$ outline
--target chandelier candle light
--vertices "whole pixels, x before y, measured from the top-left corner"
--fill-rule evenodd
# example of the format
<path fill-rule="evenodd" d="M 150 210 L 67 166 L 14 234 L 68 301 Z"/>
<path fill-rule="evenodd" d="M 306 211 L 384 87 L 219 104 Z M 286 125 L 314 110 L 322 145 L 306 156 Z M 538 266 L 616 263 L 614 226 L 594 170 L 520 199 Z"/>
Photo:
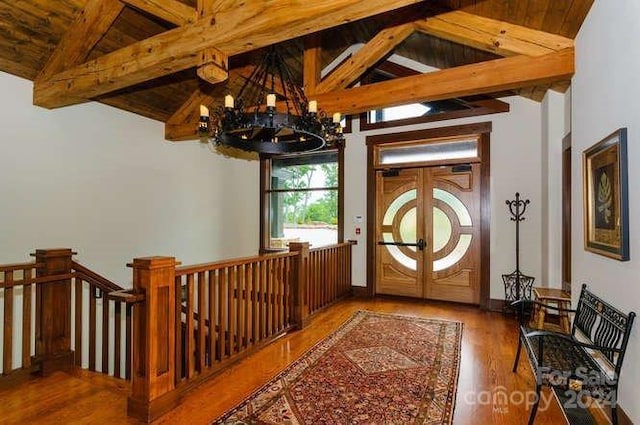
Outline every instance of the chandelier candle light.
<path fill-rule="evenodd" d="M 273 46 L 265 56 L 261 64 L 255 68 L 240 90 L 237 96 L 226 95 L 224 99 L 224 107 L 218 106 L 210 116 L 209 108 L 202 104 L 200 109 L 199 134 L 203 142 L 229 146 L 247 151 L 268 155 L 305 152 L 340 146 L 344 141 L 341 124 L 341 115 L 338 111 L 330 117 L 323 111 L 318 112 L 318 103 L 314 100 L 309 101 L 300 87 L 293 83 L 292 73 Z"/>

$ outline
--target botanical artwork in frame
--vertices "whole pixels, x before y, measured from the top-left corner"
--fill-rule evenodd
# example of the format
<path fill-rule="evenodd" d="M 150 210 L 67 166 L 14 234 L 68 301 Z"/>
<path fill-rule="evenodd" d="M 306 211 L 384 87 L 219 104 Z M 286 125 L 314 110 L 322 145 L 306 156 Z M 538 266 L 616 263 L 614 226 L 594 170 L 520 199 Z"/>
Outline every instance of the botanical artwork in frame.
<path fill-rule="evenodd" d="M 621 128 L 583 152 L 583 167 L 584 177 L 583 181 L 584 197 L 585 249 L 589 251 L 623 261 L 629 261 L 629 225 L 627 167 L 627 128 Z"/>

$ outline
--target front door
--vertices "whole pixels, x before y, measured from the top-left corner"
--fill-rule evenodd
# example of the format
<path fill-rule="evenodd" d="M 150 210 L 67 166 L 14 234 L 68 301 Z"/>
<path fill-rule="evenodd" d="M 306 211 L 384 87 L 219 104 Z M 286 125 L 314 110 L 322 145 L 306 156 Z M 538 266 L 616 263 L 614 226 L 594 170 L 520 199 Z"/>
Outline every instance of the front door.
<path fill-rule="evenodd" d="M 441 166 L 380 171 L 376 172 L 376 212 L 376 265 L 376 293 L 396 295 L 479 304 L 480 260 L 480 163 L 467 165 Z"/>

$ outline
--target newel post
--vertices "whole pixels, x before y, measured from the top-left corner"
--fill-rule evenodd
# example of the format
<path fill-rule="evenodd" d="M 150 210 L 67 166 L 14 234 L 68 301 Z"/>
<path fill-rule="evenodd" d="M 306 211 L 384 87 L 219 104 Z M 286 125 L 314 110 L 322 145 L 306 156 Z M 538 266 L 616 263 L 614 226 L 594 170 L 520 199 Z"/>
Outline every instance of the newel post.
<path fill-rule="evenodd" d="M 45 376 L 59 370 L 67 370 L 73 367 L 74 359 L 74 353 L 71 349 L 71 285 L 72 257 L 75 253 L 71 249 L 60 248 L 56 249 L 37 249 L 35 253 L 30 255 L 35 256 L 36 264 L 36 278 L 44 278 L 60 275 L 61 279 L 49 281 L 36 285 L 36 339 L 35 356 L 32 363 L 39 365 L 41 375 Z"/>
<path fill-rule="evenodd" d="M 296 252 L 298 255 L 294 258 L 294 263 L 292 279 L 293 287 L 293 320 L 299 330 L 307 326 L 309 319 L 309 309 L 307 293 L 308 289 L 308 275 L 309 253 L 309 242 L 289 242 L 289 248 L 290 252 Z"/>
<path fill-rule="evenodd" d="M 148 423 L 177 405 L 179 395 L 175 390 L 175 317 L 176 313 L 175 272 L 176 260 L 172 257 L 149 257 L 147 258 L 136 258 L 129 266 L 133 268 L 133 282 L 134 290 L 145 295 L 144 301 L 134 306 L 133 315 L 132 348 L 132 392 L 128 399 L 127 410 L 128 415 Z"/>

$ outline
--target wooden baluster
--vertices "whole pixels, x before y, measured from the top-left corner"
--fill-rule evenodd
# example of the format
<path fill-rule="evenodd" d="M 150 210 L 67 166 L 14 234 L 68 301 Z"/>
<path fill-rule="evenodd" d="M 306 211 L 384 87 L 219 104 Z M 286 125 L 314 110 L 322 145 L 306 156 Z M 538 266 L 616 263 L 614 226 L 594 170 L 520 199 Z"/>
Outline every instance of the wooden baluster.
<path fill-rule="evenodd" d="M 198 372 L 202 373 L 206 366 L 206 325 L 205 321 L 206 317 L 206 291 L 205 272 L 198 272 L 198 328 L 197 351 L 197 368 Z"/>
<path fill-rule="evenodd" d="M 257 344 L 260 339 L 260 313 L 261 311 L 259 303 L 260 281 L 260 262 L 258 261 L 253 264 L 253 276 L 252 280 L 253 284 L 253 306 L 252 310 L 253 322 L 253 343 Z"/>
<path fill-rule="evenodd" d="M 292 305 L 293 307 L 292 283 L 292 275 L 291 277 L 292 269 L 292 258 L 287 256 L 287 265 L 285 277 L 286 279 L 286 287 L 287 295 L 286 293 L 287 311 L 287 327 L 291 326 L 293 323 L 292 313 L 293 311 Z"/>
<path fill-rule="evenodd" d="M 109 302 L 107 298 L 107 294 L 101 291 L 102 301 L 102 365 L 101 369 L 103 374 L 108 374 L 109 346 Z"/>
<path fill-rule="evenodd" d="M 281 327 L 284 329 L 287 325 L 286 320 L 286 262 L 287 258 L 280 258 L 280 270 L 279 274 L 280 290 L 280 303 L 281 307 L 280 318 Z"/>
<path fill-rule="evenodd" d="M 335 299 L 334 288 L 334 270 L 333 253 L 333 249 L 327 249 L 326 253 L 327 257 L 328 269 L 328 279 L 329 285 L 328 290 L 327 305 L 331 303 Z"/>
<path fill-rule="evenodd" d="M 283 289 L 282 285 L 283 281 L 282 277 L 283 273 L 282 266 L 282 258 L 278 258 L 276 261 L 276 282 L 277 286 L 276 293 L 276 302 L 277 312 L 276 316 L 277 318 L 277 332 L 281 331 L 283 328 L 283 302 L 282 298 L 283 294 Z"/>
<path fill-rule="evenodd" d="M 13 291 L 13 270 L 5 271 L 4 307 L 4 326 L 3 349 L 3 374 L 8 375 L 13 369 L 12 361 L 13 341 L 13 304 L 14 300 Z"/>
<path fill-rule="evenodd" d="M 320 288 L 320 304 L 318 305 L 318 309 L 322 308 L 326 304 L 327 300 L 327 258 L 326 251 L 319 251 L 320 257 L 320 281 L 317 283 Z"/>
<path fill-rule="evenodd" d="M 275 325 L 274 320 L 275 316 L 274 307 L 275 300 L 274 277 L 275 273 L 274 260 L 269 258 L 267 269 L 267 295 L 268 305 L 267 303 L 268 312 L 267 335 L 270 336 L 274 334 Z"/>
<path fill-rule="evenodd" d="M 307 303 L 309 306 L 310 311 L 313 311 L 314 299 L 313 288 L 314 272 L 315 256 L 312 251 L 309 256 L 309 287 L 307 293 Z"/>
<path fill-rule="evenodd" d="M 176 362 L 175 366 L 176 370 L 174 386 L 178 386 L 182 381 L 186 373 L 183 367 L 184 363 L 183 362 L 184 345 L 183 344 L 184 338 L 182 316 L 182 297 L 183 293 L 182 288 L 182 276 L 174 276 L 175 298 L 175 315 L 174 319 L 175 337 L 176 344 L 175 345 L 175 356 Z"/>
<path fill-rule="evenodd" d="M 93 285 L 89 285 L 90 296 L 89 297 L 90 302 L 89 309 L 89 338 L 88 342 L 89 346 L 89 370 L 96 371 L 96 303 L 96 295 L 95 293 L 96 289 Z"/>
<path fill-rule="evenodd" d="M 271 327 L 272 335 L 276 334 L 278 330 L 278 321 L 277 323 L 278 312 L 278 259 L 276 258 L 271 261 L 271 292 L 270 296 L 272 307 L 272 325 Z"/>
<path fill-rule="evenodd" d="M 330 251 L 331 264 L 332 284 L 332 296 L 331 301 L 335 301 L 338 297 L 338 289 L 337 268 L 338 264 L 337 263 L 337 251 L 334 247 Z"/>
<path fill-rule="evenodd" d="M 245 342 L 245 346 L 248 347 L 252 344 L 252 328 L 253 330 L 252 321 L 253 314 L 252 309 L 252 299 L 253 295 L 252 282 L 252 263 L 247 263 L 244 269 L 245 275 L 245 286 L 246 290 L 245 295 L 245 329 L 244 333 L 246 341 Z"/>
<path fill-rule="evenodd" d="M 194 302 L 194 275 L 190 272 L 186 277 L 186 291 L 187 295 L 186 302 L 186 322 L 185 331 L 186 347 L 184 355 L 185 368 L 187 380 L 192 378 L 195 374 L 195 364 L 194 360 L 195 348 L 195 338 L 194 321 L 195 317 Z M 180 362 L 181 358 L 176 360 Z"/>
<path fill-rule="evenodd" d="M 236 351 L 236 322 L 237 318 L 236 309 L 236 267 L 234 265 L 228 269 L 228 318 L 229 342 L 229 355 L 232 356 Z"/>
<path fill-rule="evenodd" d="M 289 244 L 290 251 L 297 253 L 293 269 L 293 287 L 294 309 L 293 313 L 295 326 L 300 329 L 306 327 L 309 315 L 309 306 L 307 302 L 308 272 L 309 258 L 309 245 L 306 241 L 301 243 L 293 242 Z"/>
<path fill-rule="evenodd" d="M 333 253 L 331 248 L 326 250 L 327 256 L 327 275 L 328 273 L 327 279 L 328 283 L 327 292 L 327 302 L 325 303 L 325 307 L 334 300 L 333 295 Z"/>
<path fill-rule="evenodd" d="M 339 293 L 341 297 L 346 294 L 344 285 L 345 281 L 345 274 L 344 272 L 345 268 L 344 259 L 345 247 L 341 247 L 338 251 L 338 259 L 339 287 Z"/>
<path fill-rule="evenodd" d="M 340 294 L 341 296 L 346 294 L 345 281 L 346 283 L 345 268 L 346 270 L 345 259 L 346 247 L 341 247 L 339 251 L 339 264 Z"/>
<path fill-rule="evenodd" d="M 82 279 L 76 277 L 74 280 L 75 292 L 75 351 L 74 355 L 75 359 L 75 365 L 79 367 L 82 365 L 82 338 L 83 316 L 83 283 Z"/>
<path fill-rule="evenodd" d="M 349 291 L 351 291 L 352 279 L 352 253 L 353 245 L 350 245 L 347 250 L 347 257 L 346 261 L 347 267 L 347 286 Z"/>
<path fill-rule="evenodd" d="M 325 300 L 326 285 L 325 276 L 325 269 L 326 265 L 324 260 L 324 256 L 322 251 L 317 252 L 318 257 L 317 270 L 317 279 L 315 283 L 318 296 L 318 302 L 316 306 L 316 310 L 321 308 L 324 304 Z"/>
<path fill-rule="evenodd" d="M 38 266 L 36 270 L 36 277 L 48 277 L 58 275 L 67 276 L 63 279 L 36 285 L 36 316 L 37 320 L 36 349 L 35 363 L 39 365 L 39 373 L 45 376 L 55 371 L 71 369 L 74 363 L 74 354 L 71 348 L 71 280 L 68 276 L 72 272 L 72 257 L 74 253 L 69 249 L 51 249 L 47 250 L 37 249 L 34 255 Z"/>
<path fill-rule="evenodd" d="M 237 304 L 238 308 L 237 315 L 238 319 L 237 336 L 237 348 L 238 352 L 243 351 L 245 347 L 245 322 L 246 300 L 245 275 L 245 266 L 240 264 L 237 268 Z"/>
<path fill-rule="evenodd" d="M 260 287 L 261 297 L 260 303 L 261 311 L 260 315 L 261 323 L 261 340 L 267 339 L 268 333 L 268 314 L 269 310 L 268 305 L 269 301 L 268 294 L 268 285 L 269 265 L 267 260 L 263 260 L 265 261 L 261 261 L 261 283 Z"/>
<path fill-rule="evenodd" d="M 23 287 L 23 306 L 22 339 L 22 368 L 29 368 L 31 364 L 31 329 L 32 285 L 26 283 Z M 23 280 L 26 282 L 30 281 L 32 276 L 32 272 L 31 268 L 25 268 L 23 271 Z"/>
<path fill-rule="evenodd" d="M 315 279 L 315 264 L 316 260 L 314 251 L 309 253 L 308 265 L 309 267 L 307 276 L 308 280 L 307 297 L 307 304 L 309 307 L 309 311 L 313 312 L 314 308 L 315 300 L 314 290 L 313 292 L 314 285 L 313 283 Z M 292 276 L 290 280 L 292 293 L 292 307 L 294 299 L 295 295 L 294 289 L 295 281 L 294 269 L 296 266 L 296 258 L 291 259 Z M 292 310 L 292 325 L 293 323 L 293 308 Z"/>
<path fill-rule="evenodd" d="M 208 274 L 209 278 L 208 282 L 209 288 L 209 350 L 210 366 L 212 366 L 215 362 L 220 360 L 219 354 L 216 351 L 217 341 L 219 337 L 217 323 L 217 307 L 216 296 L 218 292 L 216 284 L 217 280 L 217 275 L 215 270 L 211 270 Z"/>
<path fill-rule="evenodd" d="M 122 327 L 121 316 L 121 301 L 114 301 L 114 367 L 114 376 L 120 378 L 121 376 L 121 331 Z"/>
<path fill-rule="evenodd" d="M 283 260 L 283 269 L 282 273 L 283 289 L 283 327 L 288 328 L 290 324 L 289 305 L 289 262 L 290 258 L 286 256 Z"/>
<path fill-rule="evenodd" d="M 127 380 L 131 380 L 132 362 L 132 346 L 133 348 L 132 339 L 132 318 L 134 306 L 130 304 L 126 304 L 126 320 L 125 353 L 125 377 Z"/>
<path fill-rule="evenodd" d="M 151 257 L 149 258 L 136 258 L 133 262 L 133 284 L 135 292 L 144 293 L 144 302 L 136 305 L 133 318 L 133 360 L 134 370 L 132 374 L 131 395 L 128 399 L 127 414 L 139 420 L 149 422 L 177 405 L 179 392 L 175 391 L 176 373 L 176 322 L 175 317 L 181 313 L 176 308 L 176 300 L 179 296 L 176 292 L 175 269 L 175 257 Z"/>
<path fill-rule="evenodd" d="M 324 279 L 325 293 L 325 298 L 324 302 L 323 307 L 327 306 L 331 300 L 332 293 L 331 270 L 331 260 L 330 251 L 331 250 L 327 249 L 323 251 L 324 259 L 325 281 Z"/>
<path fill-rule="evenodd" d="M 220 359 L 223 360 L 226 356 L 225 351 L 227 333 L 226 335 L 226 291 L 227 269 L 223 268 L 218 271 L 218 314 L 219 312 L 218 323 L 219 328 L 218 337 L 218 349 L 220 353 Z"/>

